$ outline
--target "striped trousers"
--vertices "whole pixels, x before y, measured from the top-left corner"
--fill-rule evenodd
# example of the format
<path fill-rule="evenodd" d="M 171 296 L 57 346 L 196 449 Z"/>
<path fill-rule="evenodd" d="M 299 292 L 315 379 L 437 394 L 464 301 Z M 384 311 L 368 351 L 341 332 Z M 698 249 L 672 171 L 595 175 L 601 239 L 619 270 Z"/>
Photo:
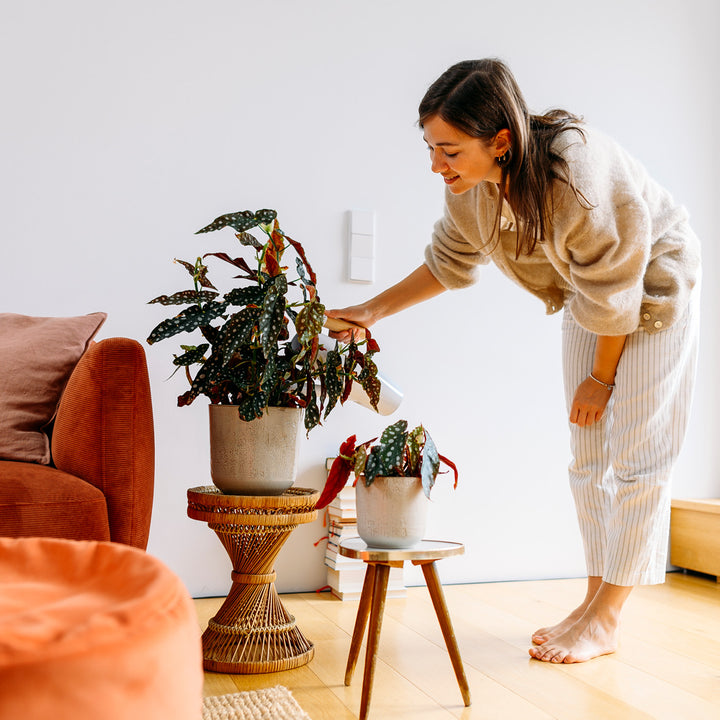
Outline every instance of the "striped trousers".
<path fill-rule="evenodd" d="M 652 335 L 640 329 L 628 337 L 617 370 L 614 391 L 601 421 L 584 428 L 571 423 L 571 460 L 569 478 L 583 540 L 588 575 L 601 577 L 608 583 L 626 586 L 663 583 L 666 571 L 669 531 L 672 470 L 681 448 L 689 419 L 697 356 L 699 316 L 699 290 L 697 286 L 688 309 L 670 328 Z M 569 311 L 565 311 L 562 330 L 564 383 L 568 415 L 577 387 L 592 371 L 596 336 L 577 325 Z"/>

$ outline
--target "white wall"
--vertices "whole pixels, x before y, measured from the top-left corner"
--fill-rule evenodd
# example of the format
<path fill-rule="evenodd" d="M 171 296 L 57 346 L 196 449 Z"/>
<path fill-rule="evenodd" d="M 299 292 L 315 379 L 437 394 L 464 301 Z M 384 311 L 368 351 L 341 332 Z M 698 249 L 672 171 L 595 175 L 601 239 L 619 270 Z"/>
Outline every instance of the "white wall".
<path fill-rule="evenodd" d="M 719 5 L 713 0 L 572 2 L 387 0 L 337 1 L 126 0 L 122 2 L 29 0 L 4 6 L 0 40 L 3 98 L 0 180 L 3 267 L 0 310 L 40 315 L 70 315 L 105 309 L 110 315 L 101 336 L 128 335 L 142 340 L 164 314 L 146 300 L 184 285 L 184 275 L 171 259 L 231 247 L 232 235 L 193 236 L 194 231 L 223 212 L 273 206 L 288 234 L 303 242 L 318 273 L 321 299 L 330 307 L 351 304 L 387 286 L 418 265 L 432 224 L 442 210 L 442 185 L 432 174 L 416 123 L 416 106 L 429 83 L 458 59 L 497 55 L 510 63 L 534 110 L 563 105 L 618 138 L 689 208 L 705 250 L 704 343 L 691 436 L 677 472 L 675 496 L 711 496 L 720 493 L 718 442 L 718 248 L 712 216 L 717 206 Z M 303 447 L 299 486 L 322 486 L 324 461 L 352 431 L 367 439 L 398 416 L 427 425 L 443 453 L 456 460 L 463 474 L 457 493 L 442 479 L 436 488 L 429 535 L 466 542 L 466 556 L 443 563 L 447 582 L 581 575 L 584 566 L 566 479 L 567 437 L 559 367 L 559 318 L 545 318 L 541 304 L 488 269 L 477 287 L 446 296 L 377 325 L 381 370 L 404 388 L 406 401 L 394 418 L 379 418 L 357 406 L 344 406 Z M 147 347 L 154 396 L 157 449 L 156 501 L 149 549 L 178 572 L 195 596 L 221 594 L 229 587 L 229 564 L 217 539 L 205 525 L 185 518 L 185 490 L 209 482 L 205 401 L 178 410 L 174 398 L 185 389 L 180 375 L 169 381 L 172 342 Z M 280 590 L 311 590 L 324 585 L 322 523 L 297 529 L 277 563 Z M 351 208 L 373 208 L 377 218 L 377 281 L 372 287 L 346 283 L 345 212 Z"/>

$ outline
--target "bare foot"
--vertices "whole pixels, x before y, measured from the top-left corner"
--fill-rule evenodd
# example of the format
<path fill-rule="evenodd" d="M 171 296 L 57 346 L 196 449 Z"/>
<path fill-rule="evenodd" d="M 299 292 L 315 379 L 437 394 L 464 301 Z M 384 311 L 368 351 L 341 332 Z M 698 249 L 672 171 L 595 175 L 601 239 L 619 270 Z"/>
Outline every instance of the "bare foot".
<path fill-rule="evenodd" d="M 618 629 L 618 620 L 604 619 L 597 614 L 589 611 L 573 625 L 544 643 L 533 647 L 529 649 L 529 654 L 534 658 L 542 661 L 556 663 L 576 663 L 585 662 L 599 656 L 612 653 L 617 649 Z"/>
<path fill-rule="evenodd" d="M 532 636 L 532 642 L 536 645 L 541 645 L 561 635 L 570 629 L 583 615 L 587 607 L 586 603 L 577 608 L 563 620 L 555 625 L 539 629 Z"/>
<path fill-rule="evenodd" d="M 537 645 L 541 645 L 561 635 L 569 630 L 584 614 L 599 591 L 602 585 L 602 578 L 598 576 L 588 576 L 586 595 L 582 603 L 563 620 L 559 623 L 555 625 L 539 629 L 532 636 L 532 642 Z"/>

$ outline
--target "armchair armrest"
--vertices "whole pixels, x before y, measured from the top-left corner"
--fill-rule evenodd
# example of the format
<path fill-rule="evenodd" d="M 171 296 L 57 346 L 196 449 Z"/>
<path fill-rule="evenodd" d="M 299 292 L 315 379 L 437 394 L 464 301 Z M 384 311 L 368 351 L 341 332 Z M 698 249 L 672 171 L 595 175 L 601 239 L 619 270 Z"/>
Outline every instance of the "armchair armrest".
<path fill-rule="evenodd" d="M 111 540 L 144 549 L 148 541 L 154 486 L 154 432 L 149 380 L 144 350 L 137 341 L 126 338 L 109 338 L 92 345 L 79 361 L 68 382 L 59 406 L 52 435 L 52 458 L 57 468 L 83 479 L 100 489 L 106 496 Z"/>

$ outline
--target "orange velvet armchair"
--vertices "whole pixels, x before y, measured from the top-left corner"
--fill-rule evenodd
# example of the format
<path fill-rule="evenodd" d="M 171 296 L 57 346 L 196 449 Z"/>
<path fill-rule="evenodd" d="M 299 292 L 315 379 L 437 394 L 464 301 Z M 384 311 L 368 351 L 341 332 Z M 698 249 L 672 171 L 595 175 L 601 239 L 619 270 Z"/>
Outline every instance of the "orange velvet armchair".
<path fill-rule="evenodd" d="M 108 338 L 91 345 L 74 368 L 60 401 L 51 438 L 52 465 L 0 460 L 0 536 L 22 537 L 35 536 L 87 540 L 108 540 L 146 549 L 149 534 L 154 484 L 154 436 L 150 389 L 144 349 L 137 341 L 125 338 Z"/>

